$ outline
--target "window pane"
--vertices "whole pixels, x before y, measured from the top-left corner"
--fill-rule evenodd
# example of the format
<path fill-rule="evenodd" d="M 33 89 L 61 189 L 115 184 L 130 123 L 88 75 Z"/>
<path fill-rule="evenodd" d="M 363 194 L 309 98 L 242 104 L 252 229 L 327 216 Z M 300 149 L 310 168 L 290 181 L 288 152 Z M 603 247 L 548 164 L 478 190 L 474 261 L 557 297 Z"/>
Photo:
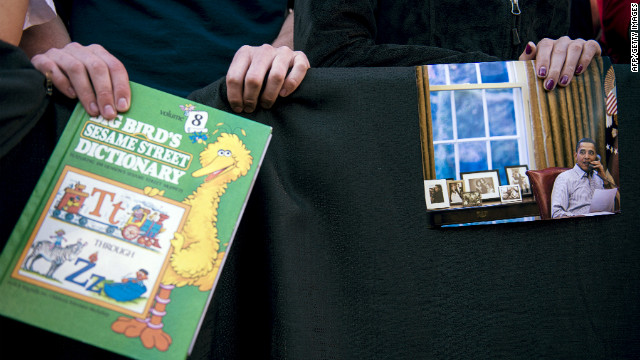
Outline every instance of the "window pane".
<path fill-rule="evenodd" d="M 445 73 L 446 69 L 446 65 L 442 64 L 437 65 L 428 65 L 428 70 L 429 85 L 446 85 L 446 75 Z"/>
<path fill-rule="evenodd" d="M 459 155 L 460 159 L 460 172 L 469 172 L 474 171 L 487 170 L 488 168 L 486 145 L 486 141 L 476 141 L 472 142 L 463 142 L 458 144 Z"/>
<path fill-rule="evenodd" d="M 453 128 L 451 108 L 451 91 L 438 91 L 436 92 L 431 92 L 430 97 L 432 121 L 432 126 L 433 136 L 435 141 L 444 140 L 453 140 Z"/>
<path fill-rule="evenodd" d="M 456 113 L 458 138 L 462 139 L 466 138 L 483 137 L 485 136 L 485 128 L 484 113 L 482 103 L 482 90 L 460 90 L 454 92 Z"/>
<path fill-rule="evenodd" d="M 501 184 L 504 185 L 508 184 L 508 183 L 504 169 L 505 166 L 519 165 L 519 156 L 517 140 L 497 140 L 491 142 L 492 167 L 499 170 Z"/>
<path fill-rule="evenodd" d="M 480 63 L 481 79 L 482 83 L 496 83 L 509 82 L 509 78 L 506 63 L 504 62 L 491 62 L 489 63 Z"/>
<path fill-rule="evenodd" d="M 475 64 L 471 63 L 464 64 L 450 64 L 449 66 L 450 84 L 474 84 L 478 83 L 477 78 L 477 74 Z"/>
<path fill-rule="evenodd" d="M 487 89 L 486 94 L 490 133 L 491 136 L 513 135 L 517 135 L 515 114 L 513 98 L 513 89 Z"/>
<path fill-rule="evenodd" d="M 436 175 L 437 179 L 445 179 L 449 178 L 456 179 L 455 166 L 455 161 L 454 144 L 435 144 L 434 147 L 434 155 L 435 161 Z"/>

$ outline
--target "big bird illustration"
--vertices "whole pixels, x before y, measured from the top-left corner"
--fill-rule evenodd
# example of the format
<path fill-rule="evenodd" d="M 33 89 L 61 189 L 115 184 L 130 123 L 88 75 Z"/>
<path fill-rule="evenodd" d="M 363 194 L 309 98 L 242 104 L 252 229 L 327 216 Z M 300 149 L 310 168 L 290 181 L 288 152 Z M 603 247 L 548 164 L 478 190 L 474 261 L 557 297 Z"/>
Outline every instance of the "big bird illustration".
<path fill-rule="evenodd" d="M 192 207 L 181 233 L 176 232 L 171 242 L 172 252 L 169 265 L 162 278 L 149 319 L 134 319 L 121 316 L 111 326 L 112 330 L 130 337 L 139 337 L 146 348 L 156 348 L 161 351 L 167 351 L 172 341 L 171 336 L 164 331 L 162 320 L 173 288 L 187 286 L 198 286 L 200 291 L 208 291 L 212 288 L 225 252 L 219 252 L 220 246 L 216 224 L 220 199 L 227 189 L 228 184 L 247 174 L 253 161 L 250 152 L 236 134 L 221 133 L 214 143 L 208 144 L 199 157 L 202 168 L 192 173 L 193 178 L 206 176 L 203 183 L 191 194 L 182 201 Z M 150 189 L 150 195 L 157 194 L 159 189 Z"/>

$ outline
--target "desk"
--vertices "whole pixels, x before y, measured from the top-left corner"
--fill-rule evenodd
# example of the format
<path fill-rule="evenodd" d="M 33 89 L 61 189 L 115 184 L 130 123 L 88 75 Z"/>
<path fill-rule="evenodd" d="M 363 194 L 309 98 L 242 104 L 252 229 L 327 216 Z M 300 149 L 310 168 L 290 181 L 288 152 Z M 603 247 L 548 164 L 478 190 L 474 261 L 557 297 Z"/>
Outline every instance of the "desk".
<path fill-rule="evenodd" d="M 459 207 L 446 209 L 430 210 L 428 213 L 430 220 L 430 226 L 435 227 L 439 227 L 444 225 L 461 224 L 475 222 L 499 220 L 538 216 L 540 214 L 538 206 L 533 197 L 526 197 L 522 202 L 512 203 L 501 203 L 498 201 L 488 204 L 483 204 L 483 206 L 471 207 Z"/>

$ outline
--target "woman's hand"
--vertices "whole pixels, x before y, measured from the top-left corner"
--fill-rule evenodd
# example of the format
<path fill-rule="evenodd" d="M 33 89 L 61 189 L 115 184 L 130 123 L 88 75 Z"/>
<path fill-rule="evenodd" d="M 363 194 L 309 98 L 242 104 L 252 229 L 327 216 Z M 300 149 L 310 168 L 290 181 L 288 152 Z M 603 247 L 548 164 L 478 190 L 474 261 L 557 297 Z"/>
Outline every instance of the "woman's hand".
<path fill-rule="evenodd" d="M 574 75 L 578 75 L 584 72 L 594 57 L 601 55 L 601 49 L 599 44 L 595 40 L 571 39 L 566 36 L 556 40 L 546 38 L 541 40 L 537 45 L 532 42 L 528 43 L 526 48 L 520 56 L 518 60 L 536 60 L 536 73 L 539 78 L 544 79 L 544 88 L 547 90 L 552 90 L 557 86 L 566 87 L 571 81 Z"/>

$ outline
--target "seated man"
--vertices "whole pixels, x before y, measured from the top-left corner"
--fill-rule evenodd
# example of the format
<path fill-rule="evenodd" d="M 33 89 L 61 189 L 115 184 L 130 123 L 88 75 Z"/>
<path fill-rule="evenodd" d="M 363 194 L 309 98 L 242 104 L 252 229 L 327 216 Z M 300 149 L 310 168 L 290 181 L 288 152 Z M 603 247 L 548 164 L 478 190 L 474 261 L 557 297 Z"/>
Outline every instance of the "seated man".
<path fill-rule="evenodd" d="M 596 153 L 596 145 L 594 140 L 587 138 L 583 138 L 578 143 L 574 154 L 576 163 L 573 168 L 562 173 L 556 178 L 553 189 L 551 200 L 552 204 L 551 211 L 552 218 L 580 215 L 589 213 L 591 203 L 595 189 L 611 188 L 615 187 L 613 181 L 608 178 L 602 165 Z"/>

